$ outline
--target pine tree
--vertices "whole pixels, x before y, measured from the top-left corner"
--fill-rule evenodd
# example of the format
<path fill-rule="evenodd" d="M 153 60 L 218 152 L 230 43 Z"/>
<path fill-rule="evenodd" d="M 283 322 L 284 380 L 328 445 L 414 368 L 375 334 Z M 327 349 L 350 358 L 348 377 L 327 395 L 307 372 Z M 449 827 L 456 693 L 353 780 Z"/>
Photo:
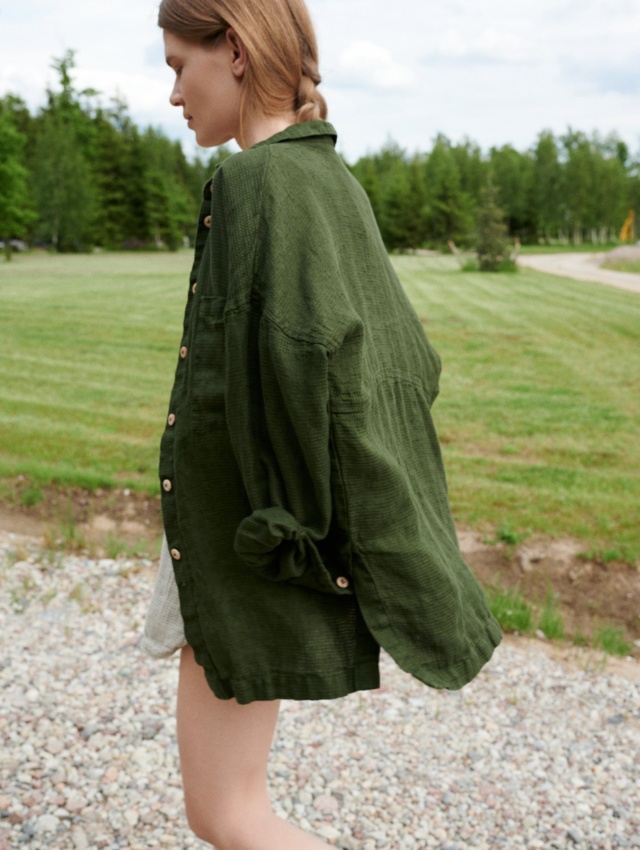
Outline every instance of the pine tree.
<path fill-rule="evenodd" d="M 481 204 L 478 211 L 477 238 L 476 248 L 477 252 L 479 267 L 481 271 L 497 271 L 504 267 L 508 260 L 509 249 L 507 236 L 508 231 L 503 210 L 498 205 L 498 190 L 490 176 L 481 198 Z"/>
<path fill-rule="evenodd" d="M 23 154 L 25 139 L 15 127 L 9 115 L 0 113 L 0 238 L 4 243 L 6 260 L 11 260 L 12 252 L 11 240 L 23 237 L 28 226 L 35 216 L 32 207 L 28 183 L 28 173 L 24 165 Z"/>

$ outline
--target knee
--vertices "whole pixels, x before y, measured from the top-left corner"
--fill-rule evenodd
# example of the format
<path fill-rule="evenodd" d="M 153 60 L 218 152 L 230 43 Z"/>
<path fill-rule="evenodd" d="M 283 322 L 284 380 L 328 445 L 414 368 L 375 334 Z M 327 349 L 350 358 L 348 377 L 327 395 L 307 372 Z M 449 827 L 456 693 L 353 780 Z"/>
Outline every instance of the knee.
<path fill-rule="evenodd" d="M 213 800 L 205 806 L 200 802 L 190 801 L 187 796 L 185 803 L 187 821 L 190 829 L 197 838 L 212 845 L 218 850 L 245 850 L 260 832 L 259 824 L 272 813 L 270 807 L 266 811 L 264 806 L 248 800 L 239 801 L 235 804 L 227 800 Z"/>
<path fill-rule="evenodd" d="M 190 802 L 187 796 L 185 803 L 187 822 L 190 829 L 198 839 L 214 846 L 219 850 L 226 850 L 228 829 L 226 814 L 222 809 L 214 804 L 206 808 L 201 804 Z"/>

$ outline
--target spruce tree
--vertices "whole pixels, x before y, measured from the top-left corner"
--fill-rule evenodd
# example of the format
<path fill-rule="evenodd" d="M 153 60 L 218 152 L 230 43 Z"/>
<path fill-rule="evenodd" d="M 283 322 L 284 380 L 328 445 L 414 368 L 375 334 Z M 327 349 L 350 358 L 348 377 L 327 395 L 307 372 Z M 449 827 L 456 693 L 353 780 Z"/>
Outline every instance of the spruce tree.
<path fill-rule="evenodd" d="M 23 161 L 24 138 L 15 127 L 9 115 L 0 113 L 0 238 L 3 242 L 7 260 L 11 259 L 12 251 L 11 240 L 24 237 L 27 227 L 34 217 L 28 183 L 28 174 Z"/>
<path fill-rule="evenodd" d="M 498 190 L 490 177 L 482 194 L 477 216 L 477 242 L 476 247 L 479 266 L 480 271 L 497 271 L 504 267 L 509 258 L 508 231 L 503 210 L 498 206 Z"/>

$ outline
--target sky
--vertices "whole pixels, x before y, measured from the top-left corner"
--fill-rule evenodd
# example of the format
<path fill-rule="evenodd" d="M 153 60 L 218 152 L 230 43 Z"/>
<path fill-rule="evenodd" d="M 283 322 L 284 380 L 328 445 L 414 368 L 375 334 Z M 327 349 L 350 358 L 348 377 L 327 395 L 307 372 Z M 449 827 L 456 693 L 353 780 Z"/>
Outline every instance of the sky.
<path fill-rule="evenodd" d="M 509 143 L 522 151 L 532 146 L 541 130 L 549 129 L 559 134 L 568 129 L 618 133 L 636 154 L 640 149 L 640 0 L 324 0 L 307 0 L 318 33 L 324 93 L 339 137 L 338 149 L 351 162 L 392 140 L 410 153 L 429 150 L 439 132 L 456 142 L 469 138 L 486 150 Z M 161 32 L 156 25 L 157 0 L 0 0 L 0 96 L 10 92 L 21 96 L 34 111 L 44 102 L 46 86 L 57 87 L 56 73 L 49 66 L 68 49 L 76 50 L 76 88 L 97 88 L 105 105 L 114 94 L 124 98 L 137 125 L 161 127 L 168 136 L 181 140 L 189 156 L 199 150 L 178 109 L 167 102 L 174 74 L 165 65 Z"/>

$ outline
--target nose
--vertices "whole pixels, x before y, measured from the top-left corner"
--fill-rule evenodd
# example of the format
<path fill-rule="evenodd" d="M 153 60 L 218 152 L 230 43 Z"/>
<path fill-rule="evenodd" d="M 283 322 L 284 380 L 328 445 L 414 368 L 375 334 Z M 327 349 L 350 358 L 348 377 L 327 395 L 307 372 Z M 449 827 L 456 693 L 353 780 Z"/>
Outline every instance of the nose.
<path fill-rule="evenodd" d="M 183 106 L 184 102 L 182 96 L 179 85 L 179 81 L 180 80 L 176 79 L 174 86 L 170 95 L 170 104 L 173 106 Z"/>

